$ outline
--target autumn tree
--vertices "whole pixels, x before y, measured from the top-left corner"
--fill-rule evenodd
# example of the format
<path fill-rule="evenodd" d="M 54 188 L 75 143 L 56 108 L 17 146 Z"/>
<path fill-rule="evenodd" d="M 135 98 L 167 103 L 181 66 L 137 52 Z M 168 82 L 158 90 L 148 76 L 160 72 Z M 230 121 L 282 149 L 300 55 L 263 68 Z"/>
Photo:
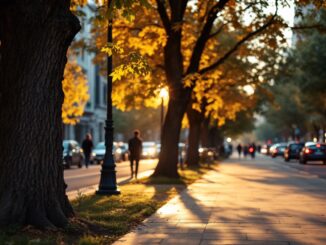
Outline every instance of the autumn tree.
<path fill-rule="evenodd" d="M 324 32 L 326 25 L 326 14 L 325 10 L 320 10 L 310 15 L 306 15 L 304 20 L 297 24 L 303 29 L 296 29 L 295 35 L 297 36 L 297 40 L 294 44 L 293 48 L 287 50 L 287 57 L 278 70 L 274 77 L 274 84 L 271 89 L 275 95 L 274 103 L 268 104 L 264 113 L 267 122 L 260 127 L 258 131 L 260 137 L 264 139 L 274 137 L 287 139 L 291 138 L 293 139 L 304 136 L 307 132 L 311 132 L 314 137 L 322 139 L 319 132 L 326 130 L 326 120 L 325 115 L 326 101 L 325 72 L 323 68 L 326 59 L 325 55 L 325 45 L 326 37 Z M 294 132 L 299 129 L 297 136 Z M 269 134 L 265 131 L 269 127 Z"/>
<path fill-rule="evenodd" d="M 64 101 L 62 107 L 62 117 L 63 123 L 67 124 L 71 124 L 73 125 L 77 123 L 83 115 L 86 104 L 89 99 L 88 89 L 88 85 L 86 77 L 81 68 L 77 63 L 75 59 L 71 58 L 68 62 L 65 68 L 64 75 L 64 81 L 63 79 L 62 84 L 64 95 Z"/>
<path fill-rule="evenodd" d="M 22 1 L 18 2 L 0 1 L 0 39 L 1 43 L 0 52 L 0 135 L 1 139 L 0 190 L 0 225 L 17 224 L 30 224 L 40 227 L 63 227 L 67 222 L 67 218 L 74 213 L 65 194 L 65 186 L 63 177 L 62 154 L 62 127 L 61 106 L 63 101 L 62 82 L 68 46 L 79 29 L 79 20 L 70 12 L 70 1 Z"/>
<path fill-rule="evenodd" d="M 21 1 L 0 1 L 0 138 L 1 159 L 0 170 L 0 227 L 13 224 L 24 225 L 28 224 L 44 228 L 64 227 L 67 223 L 69 218 L 74 214 L 65 192 L 66 187 L 63 177 L 62 152 L 62 114 L 61 108 L 64 98 L 62 85 L 67 49 L 80 27 L 78 20 L 71 11 L 70 0 L 42 1 Z M 86 1 L 80 0 L 73 3 L 80 4 Z"/>
<path fill-rule="evenodd" d="M 134 20 L 132 24 L 115 20 L 114 28 L 115 42 L 130 47 L 149 58 L 154 71 L 158 71 L 148 83 L 146 79 L 129 79 L 124 83 L 118 83 L 126 87 L 128 83 L 136 91 L 139 87 L 143 93 L 148 84 L 152 89 L 165 82 L 170 88 L 170 99 L 162 136 L 162 153 L 154 175 L 164 175 L 172 177 L 178 176 L 177 169 L 178 142 L 182 118 L 191 98 L 192 91 L 196 85 L 196 78 L 191 86 L 185 86 L 186 77 L 198 75 L 204 76 L 216 70 L 234 54 L 242 51 L 244 43 L 248 48 L 251 44 L 251 49 L 257 57 L 262 48 L 257 48 L 265 45 L 276 46 L 278 41 L 273 36 L 281 36 L 281 29 L 286 26 L 278 14 L 277 9 L 286 5 L 287 1 L 261 1 L 252 3 L 232 0 L 210 1 L 182 1 L 158 1 L 150 1 L 150 7 L 144 11 L 135 10 Z M 232 46 L 226 47 L 222 45 L 217 48 L 214 44 L 222 30 L 225 34 L 229 31 L 237 34 L 236 42 L 231 42 Z M 96 37 L 104 34 L 96 32 Z M 301 3 L 308 4 L 308 0 Z M 129 96 L 123 89 L 125 96 Z M 272 65 L 270 69 L 276 69 Z M 162 78 L 162 71 L 165 78 Z M 98 39 L 94 39 L 99 44 Z"/>
<path fill-rule="evenodd" d="M 251 54 L 252 58 L 256 52 L 250 52 L 248 47 L 242 47 L 242 52 L 229 58 L 219 69 L 205 77 L 198 77 L 192 95 L 191 101 L 188 105 L 187 112 L 189 123 L 189 131 L 187 159 L 188 165 L 199 165 L 199 155 L 198 151 L 200 139 L 209 139 L 209 126 L 218 129 L 224 124 L 236 119 L 239 113 L 247 110 L 254 111 L 258 105 L 257 94 L 249 94 L 245 92 L 244 87 L 247 86 L 258 91 L 258 87 L 265 82 L 259 79 L 257 75 L 258 70 L 262 69 L 266 69 L 266 65 L 262 66 L 260 61 L 261 68 L 257 67 L 259 63 L 248 61 L 247 57 Z M 227 47 L 230 42 L 231 33 L 228 34 L 227 43 L 219 42 L 220 46 Z M 206 147 L 216 147 L 217 144 L 209 145 L 206 140 L 202 140 L 202 145 Z"/>
<path fill-rule="evenodd" d="M 154 175 L 162 175 L 172 177 L 178 176 L 176 164 L 177 164 L 177 147 L 182 117 L 191 98 L 192 89 L 196 86 L 196 78 L 191 87 L 183 86 L 184 77 L 198 73 L 202 76 L 217 69 L 235 53 L 239 51 L 243 45 L 250 41 L 254 43 L 253 38 L 258 42 L 274 42 L 266 33 L 270 30 L 276 35 L 281 32 L 281 29 L 286 26 L 278 13 L 278 8 L 288 5 L 286 1 L 268 1 L 250 2 L 221 0 L 219 1 L 193 1 L 191 6 L 187 1 L 166 1 L 156 0 L 157 10 L 159 14 L 167 36 L 167 41 L 164 47 L 164 67 L 166 76 L 170 91 L 170 100 L 161 141 L 162 145 L 162 149 L 158 165 L 155 171 Z M 228 30 L 236 30 L 239 34 L 238 40 L 234 43 L 230 49 L 226 48 L 217 53 L 217 57 L 209 60 L 209 64 L 205 64 L 205 59 L 207 52 L 211 52 L 209 43 L 212 39 L 216 38 L 220 32 L 220 28 Z M 186 56 L 186 51 L 183 44 L 187 38 L 186 26 L 188 13 L 194 15 L 198 14 L 198 20 L 192 23 L 191 31 L 195 33 L 194 37 L 190 42 L 190 54 Z M 213 24 L 218 22 L 222 25 L 218 28 Z M 273 13 L 267 10 L 271 8 L 275 9 Z M 302 1 L 306 5 L 309 1 Z M 189 63 L 187 64 L 187 57 L 189 57 Z"/>
<path fill-rule="evenodd" d="M 326 132 L 326 83 L 325 79 L 326 75 L 323 65 L 326 61 L 326 51 L 325 46 L 326 36 L 325 32 L 326 28 L 326 10 L 322 8 L 317 15 L 312 15 L 300 25 L 312 26 L 316 25 L 319 28 L 307 29 L 299 34 L 302 39 L 297 42 L 295 48 L 290 53 L 287 63 L 289 76 L 286 76 L 280 85 L 287 83 L 297 86 L 301 93 L 301 100 L 305 108 L 305 112 L 310 115 L 307 122 L 308 129 L 312 131 L 314 136 L 315 137 L 320 140 L 326 139 L 324 134 L 321 139 L 319 131 Z"/>
<path fill-rule="evenodd" d="M 263 9 L 270 2 L 247 4 L 241 4 L 236 1 L 220 1 L 207 1 L 209 2 L 198 1 L 195 8 L 187 7 L 188 1 L 183 1 L 175 2 L 170 0 L 168 5 L 163 1 L 157 1 L 157 8 L 168 37 L 164 50 L 164 59 L 165 71 L 170 90 L 170 101 L 165 123 L 163 128 L 162 143 L 162 150 L 158 165 L 155 171 L 155 175 L 163 175 L 173 177 L 178 176 L 176 165 L 177 161 L 177 145 L 182 117 L 190 100 L 192 91 L 196 84 L 194 79 L 191 87 L 183 86 L 184 77 L 197 73 L 203 75 L 214 71 L 222 64 L 246 42 L 261 33 L 274 23 L 276 18 L 276 11 L 274 14 L 259 12 L 255 12 L 259 9 Z M 218 35 L 220 31 L 214 24 L 218 21 L 220 22 L 222 28 L 236 29 L 241 34 L 237 42 L 229 49 L 222 50 L 212 59 L 205 63 L 206 52 L 210 52 L 208 43 Z M 198 14 L 198 19 L 193 25 L 192 29 L 196 34 L 190 46 L 192 47 L 189 57 L 189 65 L 185 66 L 184 61 L 186 58 L 182 45 L 183 38 L 186 34 L 183 29 L 186 24 L 185 14 L 189 12 L 194 15 Z M 248 9 L 256 14 L 258 18 L 254 20 L 248 25 L 241 21 Z"/>
<path fill-rule="evenodd" d="M 191 95 L 197 83 L 196 78 L 190 86 L 186 86 L 187 77 L 205 76 L 210 75 L 231 57 L 236 53 L 238 57 L 255 56 L 262 62 L 261 56 L 267 60 L 274 56 L 262 55 L 266 46 L 276 49 L 282 36 L 281 29 L 285 26 L 276 11 L 272 14 L 267 8 L 272 7 L 277 11 L 277 6 L 284 6 L 286 1 L 275 1 L 275 5 L 267 2 L 254 3 L 248 5 L 239 3 L 235 1 L 223 1 L 217 2 L 213 1 L 209 3 L 202 2 L 187 7 L 187 3 L 176 3 L 168 5 L 162 0 L 155 3 L 151 2 L 153 7 L 145 10 L 135 9 L 135 22 L 129 23 L 117 18 L 114 25 L 115 43 L 131 50 L 135 50 L 149 59 L 155 74 L 147 78 L 132 78 L 115 84 L 114 96 L 115 104 L 125 109 L 141 104 L 153 95 L 158 86 L 167 83 L 173 92 L 178 94 L 170 99 L 170 105 L 175 97 L 183 101 L 186 97 L 188 109 Z M 157 172 L 165 171 L 172 175 L 176 173 L 175 159 L 177 142 L 175 137 L 180 130 L 179 123 L 182 113 L 172 112 L 181 106 L 180 102 L 178 106 L 174 105 L 168 112 L 165 124 L 170 133 L 163 133 L 162 141 L 171 142 L 167 144 L 162 142 L 162 152 L 167 149 L 166 153 L 162 153 Z M 168 79 L 164 79 L 161 75 L 168 74 L 168 68 L 172 63 L 170 78 L 179 68 L 175 64 L 178 60 L 182 71 L 181 79 L 177 84 Z M 221 33 L 234 36 L 228 46 L 219 44 Z M 269 70 L 274 70 L 275 66 L 271 65 L 260 70 L 254 69 L 253 76 L 259 77 L 261 73 L 265 73 Z M 99 32 L 95 31 L 97 39 L 95 39 L 98 47 L 102 47 L 104 44 L 100 37 L 105 36 L 105 32 Z M 115 62 L 119 68 L 112 75 L 116 78 L 120 78 L 123 71 L 123 66 L 119 65 L 119 60 Z M 178 12 L 182 21 L 171 24 L 173 11 Z M 167 64 L 167 50 L 177 47 L 178 52 L 172 52 L 169 64 Z M 177 37 L 178 41 L 172 41 L 173 34 Z M 158 22 L 158 13 L 163 21 Z M 169 38 L 176 46 L 169 44 Z M 215 8 L 210 8 L 214 2 L 216 4 Z M 165 161 L 170 167 L 160 163 Z M 170 115 L 177 113 L 176 118 Z M 158 52 L 165 48 L 165 52 Z M 169 157 L 169 161 L 162 159 Z M 254 37 L 255 41 L 249 43 Z M 218 101 L 221 96 L 216 96 Z M 273 64 L 274 60 L 268 62 Z"/>

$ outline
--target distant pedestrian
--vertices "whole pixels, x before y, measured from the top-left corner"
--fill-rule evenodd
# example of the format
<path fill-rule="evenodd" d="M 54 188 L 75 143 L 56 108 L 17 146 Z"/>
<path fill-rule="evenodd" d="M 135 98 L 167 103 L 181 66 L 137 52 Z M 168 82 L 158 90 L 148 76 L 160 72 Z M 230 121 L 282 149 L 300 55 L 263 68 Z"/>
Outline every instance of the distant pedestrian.
<path fill-rule="evenodd" d="M 137 178 L 138 171 L 140 156 L 141 158 L 142 148 L 142 139 L 140 138 L 140 134 L 139 130 L 135 130 L 134 133 L 134 137 L 129 140 L 129 150 L 130 156 L 129 154 L 131 173 L 131 177 L 132 179 L 134 175 L 137 180 Z M 134 164 L 135 161 L 135 172 L 133 166 Z"/>
<path fill-rule="evenodd" d="M 255 158 L 256 147 L 255 143 L 252 143 L 249 148 L 249 152 L 251 156 L 251 158 Z"/>
<path fill-rule="evenodd" d="M 239 158 L 241 157 L 242 149 L 242 145 L 239 143 L 237 147 L 237 150 Z"/>
<path fill-rule="evenodd" d="M 85 157 L 85 165 L 87 169 L 90 162 L 91 152 L 92 154 L 93 143 L 91 134 L 87 133 L 85 138 L 82 143 L 82 147 Z"/>
<path fill-rule="evenodd" d="M 246 144 L 243 148 L 243 154 L 245 158 L 247 157 L 248 153 L 248 147 Z"/>

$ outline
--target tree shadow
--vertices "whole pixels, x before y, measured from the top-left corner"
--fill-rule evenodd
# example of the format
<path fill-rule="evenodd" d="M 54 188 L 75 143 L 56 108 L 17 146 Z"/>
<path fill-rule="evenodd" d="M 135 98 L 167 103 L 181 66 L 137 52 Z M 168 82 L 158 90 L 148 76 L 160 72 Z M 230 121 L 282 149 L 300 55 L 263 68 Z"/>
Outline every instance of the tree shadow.
<path fill-rule="evenodd" d="M 202 181 L 194 183 L 198 187 L 190 186 L 152 216 L 145 221 L 144 225 L 134 231 L 134 242 L 141 238 L 145 238 L 151 234 L 156 234 L 156 237 L 161 239 L 161 243 L 174 244 L 181 242 L 197 242 L 203 244 L 218 244 L 219 240 L 223 244 L 229 240 L 229 244 L 307 244 L 311 242 L 315 244 L 326 244 L 326 237 L 321 230 L 326 227 L 326 219 L 322 211 L 320 215 L 310 212 L 308 202 L 307 211 L 296 211 L 297 200 L 292 201 L 286 210 L 286 204 L 281 204 L 279 209 L 267 205 L 278 196 L 266 196 L 263 191 L 257 193 L 248 191 L 249 200 L 240 202 L 242 197 L 237 198 L 236 189 L 234 193 L 234 199 L 230 196 L 224 200 L 225 193 L 221 194 L 218 188 L 212 191 L 208 186 L 219 182 L 208 175 L 204 177 Z M 280 177 L 268 175 L 264 177 L 260 176 L 243 177 L 241 173 L 231 176 L 239 179 L 249 186 L 244 185 L 243 188 L 250 188 L 250 183 L 254 182 L 261 187 L 278 185 L 280 189 L 279 196 L 286 195 L 292 192 L 297 192 L 307 197 L 318 198 L 321 204 L 325 197 L 325 192 L 321 188 L 314 190 L 314 186 L 309 183 L 309 179 L 302 179 L 307 183 L 297 186 L 299 181 L 293 181 L 287 176 Z M 273 167 L 268 167 L 267 171 L 273 171 Z M 302 190 L 308 183 L 308 188 Z M 311 194 L 311 190 L 318 191 Z M 263 165 L 261 169 L 266 169 Z"/>

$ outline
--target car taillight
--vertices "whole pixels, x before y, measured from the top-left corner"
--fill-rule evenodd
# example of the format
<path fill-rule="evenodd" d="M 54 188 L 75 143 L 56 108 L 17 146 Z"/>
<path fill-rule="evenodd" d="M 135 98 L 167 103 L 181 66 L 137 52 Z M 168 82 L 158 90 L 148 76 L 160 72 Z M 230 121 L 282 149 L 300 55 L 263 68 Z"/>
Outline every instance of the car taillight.
<path fill-rule="evenodd" d="M 309 154 L 313 153 L 313 150 L 309 149 L 310 148 L 305 148 L 304 152 L 305 154 Z"/>

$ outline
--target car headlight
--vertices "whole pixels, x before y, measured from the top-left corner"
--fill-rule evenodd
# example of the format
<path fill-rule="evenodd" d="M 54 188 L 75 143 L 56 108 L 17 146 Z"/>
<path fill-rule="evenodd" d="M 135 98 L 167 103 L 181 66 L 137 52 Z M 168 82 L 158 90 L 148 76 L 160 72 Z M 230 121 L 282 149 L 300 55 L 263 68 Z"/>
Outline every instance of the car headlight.
<path fill-rule="evenodd" d="M 199 150 L 199 153 L 203 153 L 204 149 L 203 148 L 199 148 L 198 152 Z"/>
<path fill-rule="evenodd" d="M 119 148 L 115 151 L 119 154 L 123 153 L 121 152 L 123 151 Z"/>

